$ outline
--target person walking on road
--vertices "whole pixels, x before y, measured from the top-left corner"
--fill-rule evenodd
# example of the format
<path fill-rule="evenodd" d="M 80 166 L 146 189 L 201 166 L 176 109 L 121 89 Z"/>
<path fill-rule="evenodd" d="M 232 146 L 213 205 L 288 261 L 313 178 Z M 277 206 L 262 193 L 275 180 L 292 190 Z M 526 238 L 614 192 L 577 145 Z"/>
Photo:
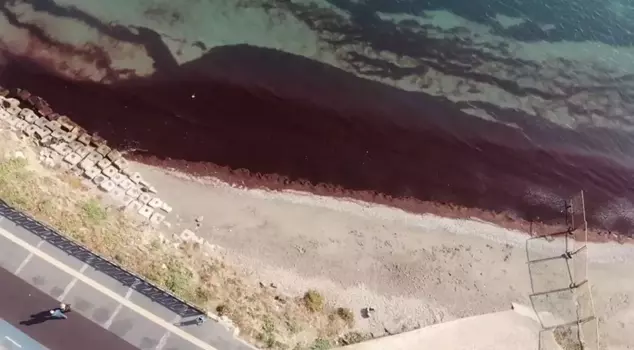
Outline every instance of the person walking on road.
<path fill-rule="evenodd" d="M 20 322 L 20 324 L 26 325 L 28 326 L 37 324 L 45 322 L 48 320 L 61 319 L 67 319 L 66 313 L 71 311 L 70 305 L 62 303 L 59 306 L 59 307 L 41 312 L 36 314 L 31 315 L 29 320 Z"/>

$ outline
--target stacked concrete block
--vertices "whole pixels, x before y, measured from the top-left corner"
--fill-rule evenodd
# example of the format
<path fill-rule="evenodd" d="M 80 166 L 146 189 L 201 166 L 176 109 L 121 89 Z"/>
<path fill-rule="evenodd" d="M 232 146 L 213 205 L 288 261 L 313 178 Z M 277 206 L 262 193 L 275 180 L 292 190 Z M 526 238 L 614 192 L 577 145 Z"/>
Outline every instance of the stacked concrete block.
<path fill-rule="evenodd" d="M 140 174 L 130 170 L 129 164 L 120 152 L 109 147 L 104 139 L 95 134 L 89 134 L 69 118 L 55 113 L 39 98 L 26 92 L 17 99 L 0 96 L 0 120 L 38 141 L 43 148 L 39 158 L 45 165 L 53 167 L 57 165 L 62 169 L 86 178 L 85 182 L 95 185 L 126 206 L 126 211 L 147 219 L 153 224 L 161 224 L 165 219 L 165 213 L 170 213 L 173 209 L 161 199 L 150 194 L 148 192 L 156 193 L 156 189 L 144 180 Z M 28 100 L 28 108 L 20 108 L 20 100 Z"/>
<path fill-rule="evenodd" d="M 160 225 L 165 220 L 166 216 L 160 213 L 156 212 L 155 212 L 151 215 L 150 219 L 150 223 L 154 225 Z"/>
<path fill-rule="evenodd" d="M 103 170 L 102 172 L 106 177 L 110 178 L 114 177 L 114 175 L 118 173 L 117 169 L 113 166 L 109 166 L 104 169 Z"/>
<path fill-rule="evenodd" d="M 146 205 L 145 205 L 141 207 L 138 212 L 141 216 L 147 219 L 150 219 L 154 211 L 152 208 Z"/>
<path fill-rule="evenodd" d="M 145 193 L 141 193 L 139 197 L 138 198 L 139 201 L 145 205 L 146 205 L 150 202 L 152 198 L 149 194 Z"/>
<path fill-rule="evenodd" d="M 111 180 L 107 179 L 106 179 L 100 183 L 99 186 L 100 189 L 106 192 L 111 192 L 116 186 Z"/>
<path fill-rule="evenodd" d="M 70 152 L 65 158 L 64 156 L 64 161 L 68 163 L 73 167 L 80 163 L 80 162 L 82 159 L 79 155 L 73 152 Z"/>
<path fill-rule="evenodd" d="M 95 167 L 90 167 L 92 168 L 85 169 L 84 174 L 85 177 L 92 180 L 97 176 L 101 173 L 100 172 L 99 169 Z"/>

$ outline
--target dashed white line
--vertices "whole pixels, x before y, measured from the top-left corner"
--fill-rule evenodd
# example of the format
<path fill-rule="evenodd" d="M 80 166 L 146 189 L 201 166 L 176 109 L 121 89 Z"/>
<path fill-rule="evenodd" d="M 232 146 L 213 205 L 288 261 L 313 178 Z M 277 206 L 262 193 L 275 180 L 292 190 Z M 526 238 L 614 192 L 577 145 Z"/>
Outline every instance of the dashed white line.
<path fill-rule="evenodd" d="M 76 276 L 65 288 L 63 292 L 58 298 L 59 301 L 63 301 L 66 297 L 70 291 L 76 284 L 78 282 L 78 278 Z M 89 265 L 85 263 L 84 263 L 80 270 L 78 271 L 82 274 L 87 269 Z"/>
<path fill-rule="evenodd" d="M 156 350 L 162 350 L 165 345 L 166 345 L 167 341 L 171 334 L 172 333 L 168 331 L 162 336 L 157 345 L 155 349 Z M 180 316 L 176 316 L 172 321 L 171 323 L 174 324 L 178 322 L 181 318 Z"/>
<path fill-rule="evenodd" d="M 33 257 L 34 256 L 33 252 L 30 252 L 27 256 L 21 263 L 15 271 L 14 275 L 18 275 L 24 268 Z M 42 240 L 35 246 L 38 248 L 46 241 Z"/>
<path fill-rule="evenodd" d="M 22 348 L 22 346 L 14 340 L 9 337 L 10 336 L 5 336 L 4 338 L 8 340 L 8 341 L 12 343 L 16 346 L 20 348 Z"/>
<path fill-rule="evenodd" d="M 123 307 L 123 305 L 122 304 L 118 304 L 114 311 L 108 320 L 104 323 L 103 327 L 107 329 L 111 326 L 114 320 Z M 128 300 L 134 290 L 134 286 L 139 282 L 135 281 L 131 287 L 129 287 L 125 295 L 125 299 Z"/>

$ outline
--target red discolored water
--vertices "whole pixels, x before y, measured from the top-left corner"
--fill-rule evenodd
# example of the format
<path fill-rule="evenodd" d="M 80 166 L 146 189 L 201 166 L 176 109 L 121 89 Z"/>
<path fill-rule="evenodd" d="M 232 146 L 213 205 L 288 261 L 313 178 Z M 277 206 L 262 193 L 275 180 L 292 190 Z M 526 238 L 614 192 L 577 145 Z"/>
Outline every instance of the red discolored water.
<path fill-rule="evenodd" d="M 397 206 L 417 212 L 432 212 L 452 216 L 504 217 L 549 222 L 562 220 L 562 199 L 584 189 L 591 227 L 629 233 L 632 227 L 629 221 L 606 213 L 605 207 L 616 198 L 631 198 L 634 193 L 629 181 L 631 169 L 607 157 L 573 153 L 574 147 L 586 143 L 583 135 L 567 135 L 565 145 L 553 141 L 551 135 L 570 134 L 569 130 L 521 130 L 467 115 L 445 99 L 389 87 L 304 58 L 271 50 L 237 46 L 212 51 L 197 60 L 153 76 L 109 84 L 70 81 L 48 71 L 24 58 L 9 58 L 0 77 L 0 86 L 23 88 L 46 99 L 56 112 L 67 115 L 87 129 L 98 133 L 116 147 L 134 149 L 133 158 L 148 163 L 177 168 L 194 174 L 213 175 L 249 186 L 303 189 L 326 195 L 356 197 Z"/>

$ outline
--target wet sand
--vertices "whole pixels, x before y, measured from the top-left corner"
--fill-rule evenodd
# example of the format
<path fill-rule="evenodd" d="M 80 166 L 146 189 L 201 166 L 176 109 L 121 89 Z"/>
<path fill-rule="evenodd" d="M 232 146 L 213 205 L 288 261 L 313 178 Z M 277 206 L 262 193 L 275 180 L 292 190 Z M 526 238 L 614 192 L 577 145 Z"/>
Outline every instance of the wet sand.
<path fill-rule="evenodd" d="M 214 176 L 229 182 L 250 187 L 298 189 L 323 195 L 351 197 L 402 208 L 414 212 L 428 212 L 450 217 L 477 217 L 509 227 L 528 229 L 532 220 L 538 231 L 541 224 L 558 225 L 563 223 L 563 199 L 584 189 L 589 223 L 592 229 L 629 233 L 633 224 L 625 219 L 606 216 L 605 208 L 615 198 L 631 197 L 633 191 L 628 182 L 630 169 L 615 161 L 594 155 L 574 154 L 569 150 L 586 143 L 583 135 L 570 135 L 570 131 L 537 123 L 524 131 L 467 115 L 445 99 L 404 91 L 359 78 L 332 67 L 278 51 L 237 46 L 212 51 L 200 59 L 151 77 L 137 78 L 108 85 L 66 80 L 24 58 L 9 59 L 0 76 L 0 85 L 10 88 L 23 88 L 44 98 L 56 112 L 67 115 L 91 132 L 96 132 L 116 147 L 131 150 L 131 158 L 145 163 L 178 169 L 195 175 Z M 504 111 L 511 117 L 514 111 Z"/>

